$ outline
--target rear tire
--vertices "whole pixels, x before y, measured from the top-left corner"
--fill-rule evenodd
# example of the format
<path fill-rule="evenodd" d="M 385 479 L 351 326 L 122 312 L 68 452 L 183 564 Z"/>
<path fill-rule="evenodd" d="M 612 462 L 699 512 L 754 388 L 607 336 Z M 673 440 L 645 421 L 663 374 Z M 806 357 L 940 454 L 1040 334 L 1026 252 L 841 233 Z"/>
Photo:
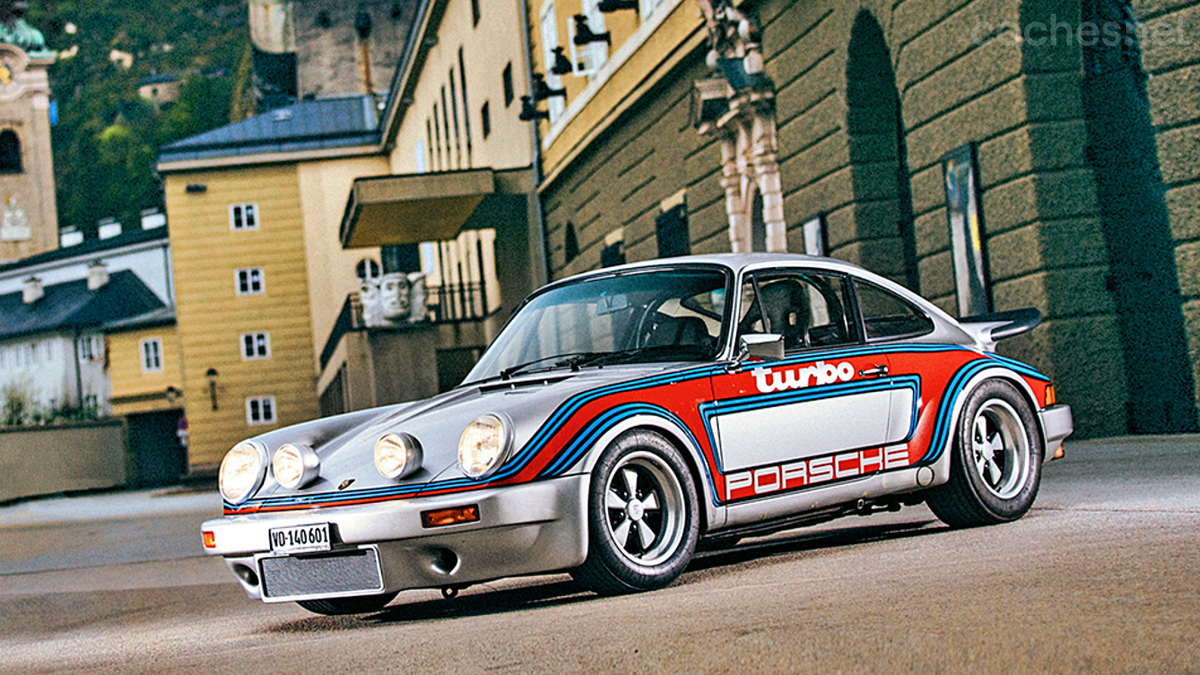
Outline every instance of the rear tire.
<path fill-rule="evenodd" d="M 1032 507 L 1038 491 L 1044 450 L 1041 444 L 1035 415 L 1027 401 L 1013 385 L 1003 380 L 991 379 L 985 381 L 970 393 L 960 413 L 951 458 L 949 482 L 927 492 L 927 503 L 937 517 L 953 527 L 968 527 L 1009 522 L 1019 519 Z"/>
<path fill-rule="evenodd" d="M 592 472 L 588 501 L 589 550 L 586 561 L 571 573 L 575 579 L 598 594 L 611 595 L 653 590 L 667 586 L 682 573 L 693 556 L 699 536 L 699 511 L 696 486 L 684 458 L 676 447 L 658 433 L 635 430 L 622 435 L 604 451 Z"/>
<path fill-rule="evenodd" d="M 320 600 L 306 600 L 298 601 L 299 605 L 309 611 L 321 615 L 334 616 L 371 613 L 379 611 L 389 604 L 399 593 L 386 593 L 381 595 L 326 599 Z"/>

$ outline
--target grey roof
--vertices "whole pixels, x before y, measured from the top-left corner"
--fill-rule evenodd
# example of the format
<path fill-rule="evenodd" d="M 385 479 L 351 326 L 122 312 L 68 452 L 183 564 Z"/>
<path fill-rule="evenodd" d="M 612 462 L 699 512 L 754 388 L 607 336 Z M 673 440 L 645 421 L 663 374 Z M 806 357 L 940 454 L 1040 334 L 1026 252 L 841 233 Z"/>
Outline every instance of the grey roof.
<path fill-rule="evenodd" d="M 0 264 L 0 274 L 23 268 L 31 268 L 46 263 L 69 259 L 107 250 L 148 242 L 169 239 L 168 228 L 164 226 L 159 228 L 129 230 L 117 236 L 106 239 L 92 238 L 74 246 L 58 248 L 6 264 Z"/>
<path fill-rule="evenodd" d="M 132 271 L 124 270 L 112 274 L 108 282 L 94 291 L 88 289 L 86 278 L 44 287 L 44 296 L 32 304 L 24 304 L 22 291 L 0 295 L 0 340 L 76 328 L 95 327 L 133 317 L 142 316 L 166 306 Z"/>
<path fill-rule="evenodd" d="M 102 329 L 106 332 L 116 332 L 168 325 L 173 325 L 176 321 L 175 308 L 168 306 L 164 306 L 141 314 L 104 323 Z"/>
<path fill-rule="evenodd" d="M 380 134 L 374 99 L 369 94 L 346 97 L 306 100 L 228 125 L 161 147 L 158 159 L 159 163 L 350 147 L 379 143 Z"/>

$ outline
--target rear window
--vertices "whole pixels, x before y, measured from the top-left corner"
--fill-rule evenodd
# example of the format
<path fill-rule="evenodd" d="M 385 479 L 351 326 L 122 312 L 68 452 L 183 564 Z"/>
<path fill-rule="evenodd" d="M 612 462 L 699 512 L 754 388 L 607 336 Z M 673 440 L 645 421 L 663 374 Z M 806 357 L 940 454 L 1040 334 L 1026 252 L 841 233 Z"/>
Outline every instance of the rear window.
<path fill-rule="evenodd" d="M 895 294 L 864 282 L 854 280 L 855 292 L 864 324 L 867 340 L 894 339 L 924 335 L 934 331 L 933 321 L 919 309 Z"/>

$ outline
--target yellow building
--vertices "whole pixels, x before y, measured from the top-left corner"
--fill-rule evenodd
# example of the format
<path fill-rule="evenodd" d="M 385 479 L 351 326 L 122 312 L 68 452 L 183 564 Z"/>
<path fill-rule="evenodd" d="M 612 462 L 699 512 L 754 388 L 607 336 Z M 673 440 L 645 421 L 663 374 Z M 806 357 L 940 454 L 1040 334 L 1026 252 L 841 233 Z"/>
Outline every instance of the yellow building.
<path fill-rule="evenodd" d="M 378 251 L 341 252 L 337 234 L 340 210 L 330 204 L 358 176 L 387 172 L 386 159 L 378 154 L 376 112 L 371 97 L 358 96 L 302 102 L 163 147 L 157 167 L 164 177 L 176 285 L 177 321 L 184 390 L 188 392 L 189 460 L 192 473 L 213 471 L 232 444 L 268 429 L 318 417 L 315 343 L 330 331 L 346 295 L 356 289 L 355 263 L 365 255 L 378 257 Z"/>

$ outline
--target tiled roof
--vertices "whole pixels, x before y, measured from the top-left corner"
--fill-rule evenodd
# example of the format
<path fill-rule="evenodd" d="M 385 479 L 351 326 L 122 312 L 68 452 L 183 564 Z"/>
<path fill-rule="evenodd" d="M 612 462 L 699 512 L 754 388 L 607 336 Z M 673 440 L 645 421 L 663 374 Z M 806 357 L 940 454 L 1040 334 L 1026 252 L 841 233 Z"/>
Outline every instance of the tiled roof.
<path fill-rule="evenodd" d="M 379 130 L 374 98 L 365 94 L 347 97 L 306 100 L 164 146 L 159 149 L 159 163 L 314 150 L 372 144 L 379 142 Z"/>
<path fill-rule="evenodd" d="M 44 296 L 32 304 L 24 304 L 22 292 L 0 295 L 0 340 L 73 328 L 95 327 L 146 314 L 165 307 L 164 303 L 130 270 L 112 273 L 108 282 L 94 291 L 88 289 L 86 278 L 44 287 Z"/>

